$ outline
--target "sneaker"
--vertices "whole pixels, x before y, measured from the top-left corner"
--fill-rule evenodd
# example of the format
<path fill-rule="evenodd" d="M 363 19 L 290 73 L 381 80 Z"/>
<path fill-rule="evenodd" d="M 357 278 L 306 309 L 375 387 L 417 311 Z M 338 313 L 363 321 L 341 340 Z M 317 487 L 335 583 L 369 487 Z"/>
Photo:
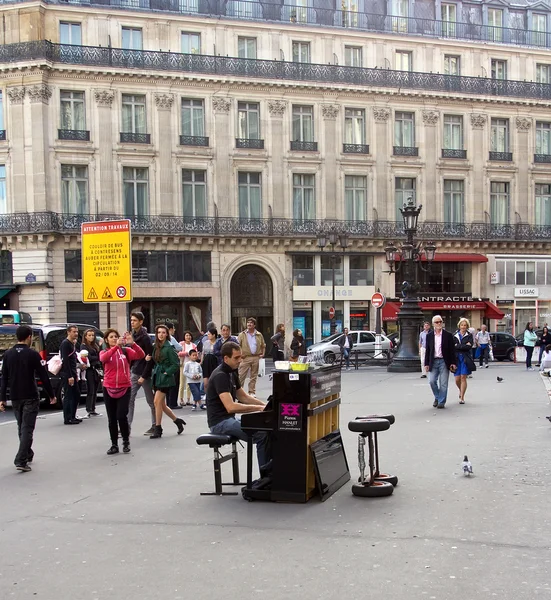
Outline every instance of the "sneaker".
<path fill-rule="evenodd" d="M 201 410 L 206 410 L 207 406 L 206 408 L 206 404 L 201 404 L 200 407 Z"/>
<path fill-rule="evenodd" d="M 446 404 L 438 404 L 437 407 L 439 409 L 444 409 L 446 408 L 445 405 Z"/>
<path fill-rule="evenodd" d="M 149 436 L 153 434 L 155 430 L 154 426 L 152 426 L 142 435 L 147 436 Z"/>
<path fill-rule="evenodd" d="M 425 374 L 423 374 L 419 377 L 421 378 L 425 378 L 428 376 Z"/>
<path fill-rule="evenodd" d="M 118 446 L 114 445 L 113 444 L 107 452 L 108 455 L 112 455 L 120 452 Z"/>
<path fill-rule="evenodd" d="M 28 465 L 19 465 L 15 468 L 19 471 L 24 472 L 28 472 L 32 471 L 31 467 Z"/>
<path fill-rule="evenodd" d="M 88 412 L 88 417 L 92 417 L 101 416 L 100 413 L 98 413 L 94 411 L 89 413 Z"/>
<path fill-rule="evenodd" d="M 193 411 L 197 411 L 197 405 L 194 405 L 191 410 Z"/>
<path fill-rule="evenodd" d="M 433 407 L 436 408 L 438 406 L 438 402 L 436 399 L 433 403 Z"/>
<path fill-rule="evenodd" d="M 486 363 L 485 368 L 489 368 L 489 365 L 487 364 Z"/>

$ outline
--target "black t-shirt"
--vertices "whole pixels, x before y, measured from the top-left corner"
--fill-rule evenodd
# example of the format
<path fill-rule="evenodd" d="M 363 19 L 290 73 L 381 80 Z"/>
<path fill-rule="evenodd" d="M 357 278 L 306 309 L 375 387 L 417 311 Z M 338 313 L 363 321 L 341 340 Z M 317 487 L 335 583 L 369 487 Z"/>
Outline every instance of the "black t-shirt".
<path fill-rule="evenodd" d="M 207 421 L 209 428 L 228 418 L 235 418 L 233 414 L 229 414 L 220 398 L 220 393 L 230 393 L 235 402 L 237 395 L 237 390 L 241 387 L 237 372 L 233 370 L 224 363 L 215 369 L 209 378 L 207 390 Z"/>

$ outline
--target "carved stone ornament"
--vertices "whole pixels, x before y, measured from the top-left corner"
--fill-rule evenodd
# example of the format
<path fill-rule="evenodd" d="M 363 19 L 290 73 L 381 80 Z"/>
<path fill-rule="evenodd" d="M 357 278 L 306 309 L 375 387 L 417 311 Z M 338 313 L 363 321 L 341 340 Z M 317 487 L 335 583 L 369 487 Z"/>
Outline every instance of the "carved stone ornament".
<path fill-rule="evenodd" d="M 10 99 L 11 104 L 23 104 L 24 99 L 26 90 L 25 87 L 10 87 L 6 90 Z"/>
<path fill-rule="evenodd" d="M 516 121 L 517 130 L 522 131 L 527 131 L 531 128 L 532 124 L 532 120 L 528 118 L 524 117 L 518 117 L 517 116 Z"/>
<path fill-rule="evenodd" d="M 171 109 L 174 101 L 174 94 L 155 94 L 155 102 L 158 109 L 162 109 L 169 110 Z"/>
<path fill-rule="evenodd" d="M 426 126 L 434 126 L 437 124 L 439 117 L 439 112 L 431 110 L 426 110 L 428 111 L 422 111 L 422 115 L 423 121 Z"/>
<path fill-rule="evenodd" d="M 96 101 L 99 106 L 111 107 L 116 93 L 112 90 L 101 90 L 99 89 L 94 91 L 94 96 Z"/>
<path fill-rule="evenodd" d="M 268 101 L 268 108 L 269 112 L 272 117 L 283 117 L 285 111 L 287 106 L 286 102 L 278 100 Z"/>
<path fill-rule="evenodd" d="M 214 111 L 222 113 L 229 113 L 231 105 L 231 100 L 227 99 L 215 97 L 212 101 Z"/>
<path fill-rule="evenodd" d="M 373 111 L 374 117 L 376 122 L 382 123 L 386 123 L 388 120 L 390 116 L 390 110 L 386 108 L 374 108 Z"/>
<path fill-rule="evenodd" d="M 45 84 L 38 84 L 27 88 L 28 94 L 30 98 L 31 103 L 41 103 L 48 104 L 49 100 L 52 95 L 51 88 Z"/>
<path fill-rule="evenodd" d="M 329 105 L 322 105 L 322 114 L 325 119 L 335 120 L 337 118 L 339 111 L 339 106 L 335 105 L 327 104 Z"/>
<path fill-rule="evenodd" d="M 482 114 L 471 114 L 470 118 L 471 120 L 471 125 L 473 129 L 483 129 L 486 123 L 487 119 L 486 115 Z"/>

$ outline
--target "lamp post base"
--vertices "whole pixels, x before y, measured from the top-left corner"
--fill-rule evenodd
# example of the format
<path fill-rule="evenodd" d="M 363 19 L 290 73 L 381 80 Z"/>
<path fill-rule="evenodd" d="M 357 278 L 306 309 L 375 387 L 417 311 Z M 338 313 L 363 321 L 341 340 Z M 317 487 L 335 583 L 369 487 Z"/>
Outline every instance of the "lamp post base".
<path fill-rule="evenodd" d="M 423 314 L 419 305 L 417 297 L 406 297 L 404 300 L 398 316 L 400 336 L 400 344 L 397 352 L 393 358 L 391 363 L 387 368 L 387 372 L 404 373 L 417 373 L 421 372 L 421 366 L 419 354 L 419 334 L 423 319 Z"/>

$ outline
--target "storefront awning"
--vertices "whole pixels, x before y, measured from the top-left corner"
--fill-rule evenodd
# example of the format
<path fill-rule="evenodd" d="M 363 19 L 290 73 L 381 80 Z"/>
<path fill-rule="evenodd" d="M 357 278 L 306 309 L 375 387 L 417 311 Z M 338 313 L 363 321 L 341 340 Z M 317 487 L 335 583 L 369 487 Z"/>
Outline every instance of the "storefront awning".
<path fill-rule="evenodd" d="M 387 301 L 382 309 L 382 318 L 383 322 L 386 321 L 393 321 L 397 320 L 397 315 L 400 309 L 401 305 L 399 302 L 391 302 Z"/>
<path fill-rule="evenodd" d="M 0 288 L 0 299 L 4 298 L 5 296 L 15 289 L 14 285 L 13 287 L 8 287 Z"/>
<path fill-rule="evenodd" d="M 492 319 L 499 320 L 504 319 L 505 313 L 501 311 L 498 307 L 489 301 L 485 301 L 486 306 L 485 315 L 486 319 Z"/>
<path fill-rule="evenodd" d="M 481 263 L 488 262 L 487 256 L 481 254 L 467 253 L 436 253 L 435 255 L 434 262 L 460 262 Z M 400 261 L 401 259 L 400 255 L 396 253 L 396 261 Z M 427 261 L 423 254 L 422 261 Z"/>
<path fill-rule="evenodd" d="M 499 320 L 504 317 L 504 313 L 495 305 L 488 301 L 465 301 L 463 302 L 419 302 L 420 306 L 423 311 L 446 311 L 455 310 L 459 311 L 476 310 L 484 310 L 484 317 L 488 319 L 495 319 Z M 382 321 L 393 321 L 397 320 L 397 316 L 401 306 L 400 302 L 390 302 L 388 300 L 382 310 Z"/>

